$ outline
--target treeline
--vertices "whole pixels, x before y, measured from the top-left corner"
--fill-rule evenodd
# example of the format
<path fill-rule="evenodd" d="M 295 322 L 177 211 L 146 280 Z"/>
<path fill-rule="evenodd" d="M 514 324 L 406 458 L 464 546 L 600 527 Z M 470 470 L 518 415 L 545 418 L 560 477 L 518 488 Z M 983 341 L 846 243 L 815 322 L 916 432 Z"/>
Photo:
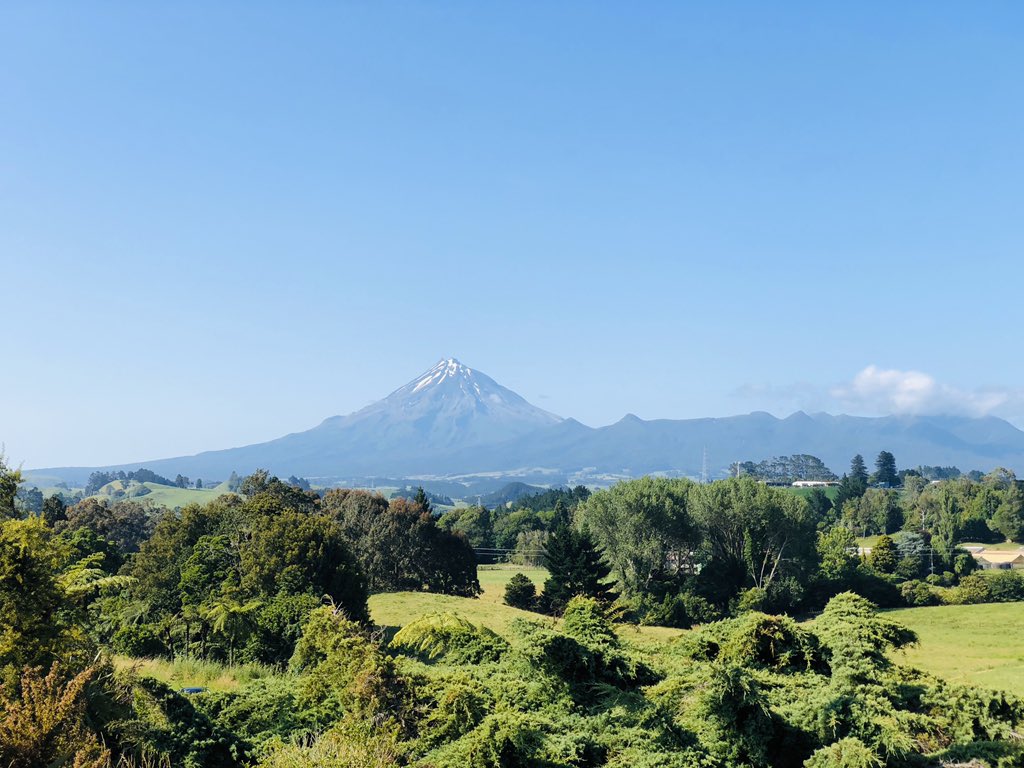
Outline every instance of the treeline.
<path fill-rule="evenodd" d="M 644 623 L 685 627 L 753 610 L 798 615 L 816 612 L 834 595 L 851 590 L 885 606 L 1024 600 L 1024 575 L 1014 572 L 976 574 L 976 559 L 957 545 L 965 536 L 982 534 L 1024 541 L 1024 494 L 1016 480 L 1000 469 L 978 484 L 965 480 L 916 488 L 913 482 L 902 492 L 871 487 L 834 505 L 823 491 L 815 489 L 807 499 L 744 477 L 702 485 L 690 481 L 646 477 L 594 493 L 572 513 L 572 529 L 546 539 L 540 560 L 553 574 L 539 596 L 523 580 L 511 585 L 505 601 L 518 607 L 556 613 L 560 595 L 580 593 L 607 600 L 612 594 L 604 577 L 610 571 L 619 610 Z M 889 531 L 866 556 L 860 553 L 854 529 L 858 532 Z"/>
<path fill-rule="evenodd" d="M 189 505 L 178 511 L 159 511 L 129 500 L 112 503 L 91 498 L 66 508 L 58 497 L 47 498 L 43 516 L 29 518 L 36 540 L 49 542 L 39 558 L 60 561 L 69 572 L 82 571 L 98 586 L 113 577 L 120 587 L 115 594 L 104 594 L 98 587 L 89 603 L 89 631 L 94 642 L 132 656 L 187 656 L 219 660 L 281 664 L 291 657 L 301 624 L 312 609 L 326 600 L 353 619 L 365 621 L 368 592 L 422 589 L 467 597 L 478 593 L 475 555 L 465 539 L 438 527 L 428 505 L 350 490 L 333 490 L 322 496 L 258 472 L 240 483 L 241 495 L 226 495 L 205 505 Z M 12 504 L 7 517 L 18 516 Z"/>
<path fill-rule="evenodd" d="M 730 467 L 730 474 L 735 477 L 746 475 L 755 479 L 787 484 L 797 481 L 834 481 L 839 478 L 817 457 L 805 454 L 774 457 L 756 463 L 751 461 L 737 462 Z"/>
<path fill-rule="evenodd" d="M 488 509 L 485 505 L 451 509 L 440 516 L 439 523 L 445 529 L 463 535 L 481 555 L 481 561 L 509 560 L 524 565 L 535 565 L 540 563 L 550 535 L 560 525 L 568 522 L 573 511 L 590 496 L 590 490 L 583 486 L 578 486 L 572 489 L 552 489 L 520 498 L 510 504 Z"/>
<path fill-rule="evenodd" d="M 120 471 L 107 472 L 103 471 L 95 471 L 90 474 L 84 490 L 84 495 L 88 496 L 96 494 L 103 486 L 116 481 L 135 481 L 139 483 L 149 482 L 169 486 L 187 487 L 187 479 L 178 474 L 178 483 L 145 468 L 137 470 L 128 472 Z"/>

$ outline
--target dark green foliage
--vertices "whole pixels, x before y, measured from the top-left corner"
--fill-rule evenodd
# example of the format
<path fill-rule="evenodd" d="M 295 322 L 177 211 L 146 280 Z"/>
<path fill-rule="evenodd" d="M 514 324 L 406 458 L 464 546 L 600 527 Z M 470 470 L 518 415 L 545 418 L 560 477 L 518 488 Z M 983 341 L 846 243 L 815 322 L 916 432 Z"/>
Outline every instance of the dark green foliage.
<path fill-rule="evenodd" d="M 832 501 L 824 490 L 816 487 L 811 489 L 805 498 L 809 509 L 813 518 L 818 521 L 819 526 L 823 525 L 827 525 L 835 521 L 835 506 Z"/>
<path fill-rule="evenodd" d="M 892 453 L 887 451 L 881 451 L 876 458 L 875 465 L 876 470 L 872 478 L 873 482 L 884 487 L 896 487 L 899 483 L 899 479 L 895 459 Z"/>
<path fill-rule="evenodd" d="M 899 554 L 895 543 L 891 537 L 883 534 L 877 541 L 873 547 L 869 557 L 869 561 L 872 567 L 880 573 L 889 574 L 894 572 L 899 560 Z"/>
<path fill-rule="evenodd" d="M 990 524 L 992 528 L 1000 533 L 1007 541 L 1011 541 L 1024 543 L 1024 493 L 1019 482 L 1013 482 L 1004 493 L 1004 497 L 992 517 Z"/>
<path fill-rule="evenodd" d="M 0 520 L 0 681 L 8 673 L 20 674 L 22 668 L 39 666 L 48 669 L 55 661 L 64 660 L 71 655 L 86 659 L 92 647 L 74 625 L 75 616 L 59 578 L 67 555 L 40 517 L 32 517 L 25 520 Z"/>
<path fill-rule="evenodd" d="M 532 610 L 536 606 L 537 598 L 536 587 L 530 578 L 521 573 L 517 573 L 506 584 L 504 596 L 504 601 L 507 605 L 525 610 Z"/>
<path fill-rule="evenodd" d="M 756 479 L 787 484 L 797 481 L 835 481 L 837 477 L 818 457 L 806 454 L 798 454 L 790 456 L 780 456 L 754 463 L 747 461 L 732 465 L 732 472 L 735 476 L 748 475 Z"/>
<path fill-rule="evenodd" d="M 414 699 L 409 682 L 401 675 L 394 662 L 368 634 L 365 627 L 348 619 L 342 614 L 325 607 L 314 611 L 307 622 L 290 664 L 292 670 L 303 673 L 296 691 L 296 701 L 312 722 L 318 725 L 328 725 L 346 712 L 365 717 L 387 716 L 403 724 L 411 721 Z"/>
<path fill-rule="evenodd" d="M 859 453 L 852 458 L 851 463 L 849 477 L 853 480 L 862 485 L 866 485 L 868 478 L 868 472 L 863 458 Z"/>
<path fill-rule="evenodd" d="M 336 519 L 367 580 L 370 591 L 430 591 L 463 596 L 476 596 L 480 590 L 476 574 L 476 557 L 465 537 L 443 530 L 430 512 L 402 498 L 393 499 L 389 502 L 379 495 L 344 489 L 327 492 L 321 504 L 324 512 Z"/>
<path fill-rule="evenodd" d="M 45 499 L 42 506 L 42 515 L 47 524 L 52 527 L 65 520 L 67 507 L 62 498 L 56 494 Z"/>
<path fill-rule="evenodd" d="M 131 501 L 120 501 L 112 504 L 92 498 L 88 498 L 67 509 L 65 520 L 58 522 L 57 531 L 73 531 L 80 528 L 88 528 L 103 538 L 111 541 L 124 553 L 136 552 L 144 541 L 152 535 L 155 523 L 154 513 L 139 503 Z"/>
<path fill-rule="evenodd" d="M 617 580 L 619 587 L 627 597 L 634 597 L 647 593 L 653 584 L 666 582 L 666 577 L 681 577 L 693 564 L 690 555 L 701 541 L 693 507 L 700 487 L 689 481 L 645 477 L 640 479 L 618 484 L 609 489 L 594 493 L 577 511 L 574 522 L 576 528 L 587 532 L 601 549 Z M 745 487 L 764 487 L 747 478 Z M 712 489 L 721 483 L 702 487 Z"/>
<path fill-rule="evenodd" d="M 156 755 L 171 765 L 186 768 L 232 768 L 244 764 L 246 753 L 244 741 L 237 735 L 213 722 L 207 715 L 197 709 L 187 697 L 150 678 L 139 678 L 128 680 L 121 695 L 127 704 L 115 705 L 114 719 L 104 725 L 108 740 L 118 747 L 119 751 L 129 755 Z"/>
<path fill-rule="evenodd" d="M 155 626 L 147 624 L 141 625 L 125 625 L 118 628 L 110 639 L 111 648 L 118 653 L 137 658 L 154 657 L 166 654 L 169 651 Z"/>
<path fill-rule="evenodd" d="M 857 678 L 870 679 L 873 671 L 889 668 L 890 663 L 886 655 L 889 649 L 902 647 L 916 641 L 916 635 L 901 625 L 877 615 L 872 604 L 861 596 L 851 593 L 843 593 L 832 599 L 823 612 L 813 623 L 813 629 L 825 650 L 825 656 L 832 669 L 833 675 L 842 674 Z"/>
<path fill-rule="evenodd" d="M 460 534 L 475 548 L 491 548 L 495 546 L 492 514 L 490 510 L 483 506 L 457 508 L 445 513 L 439 520 L 440 526 L 446 530 Z"/>
<path fill-rule="evenodd" d="M 722 618 L 721 611 L 701 596 L 685 590 L 676 594 L 667 594 L 659 601 L 652 597 L 643 596 L 633 601 L 642 624 L 683 628 L 687 628 Z"/>
<path fill-rule="evenodd" d="M 36 487 L 27 488 L 23 486 L 18 489 L 16 500 L 16 506 L 20 516 L 39 515 L 43 513 L 44 498 L 42 492 Z"/>
<path fill-rule="evenodd" d="M 654 673 L 645 665 L 632 658 L 625 652 L 611 623 L 605 616 L 601 604 L 592 598 L 576 596 L 565 607 L 562 632 L 524 623 L 518 626 L 524 641 L 518 650 L 530 663 L 567 684 L 575 702 L 588 706 L 595 703 L 607 686 L 627 690 L 657 681 Z"/>
<path fill-rule="evenodd" d="M 264 601 L 254 615 L 251 630 L 241 651 L 240 657 L 242 661 L 278 665 L 283 665 L 288 662 L 301 635 L 303 626 L 308 619 L 312 611 L 320 605 L 322 601 L 313 595 L 300 593 L 295 595 L 278 594 Z"/>
<path fill-rule="evenodd" d="M 237 692 L 225 693 L 208 692 L 194 699 L 195 706 L 220 728 L 232 733 L 252 749 L 257 749 L 273 738 L 287 738 L 309 727 L 296 703 L 296 681 L 288 678 L 268 678 L 253 681 Z"/>
<path fill-rule="evenodd" d="M 914 580 L 904 582 L 900 587 L 901 594 L 906 604 L 912 606 L 922 606 L 937 605 L 940 601 L 938 596 L 930 587 L 926 582 Z"/>
<path fill-rule="evenodd" d="M 611 585 L 605 583 L 611 569 L 604 563 L 602 555 L 587 533 L 563 526 L 552 534 L 545 547 L 544 563 L 550 574 L 538 601 L 544 612 L 560 614 L 572 598 L 579 595 L 595 598 L 608 603 L 614 598 Z"/>
<path fill-rule="evenodd" d="M 1009 602 L 1024 601 L 1024 572 L 1009 570 L 999 570 L 986 575 L 991 602 Z"/>
<path fill-rule="evenodd" d="M 350 617 L 359 620 L 367 619 L 365 582 L 345 541 L 339 524 L 328 517 L 289 510 L 285 510 L 274 516 L 257 518 L 252 525 L 251 537 L 240 549 L 243 584 L 257 594 L 269 597 L 278 594 L 308 594 L 327 597 Z"/>
<path fill-rule="evenodd" d="M 823 654 L 816 636 L 788 617 L 779 617 L 756 613 L 749 613 L 739 618 L 718 622 L 683 636 L 676 645 L 679 652 L 689 658 L 701 661 L 721 661 L 757 669 L 768 669 L 778 672 L 798 672 L 825 668 Z"/>
<path fill-rule="evenodd" d="M 0 452 L 0 521 L 17 517 L 15 502 L 21 478 L 20 470 L 12 470 L 7 466 L 5 456 Z"/>
<path fill-rule="evenodd" d="M 590 497 L 591 493 L 585 486 L 579 485 L 571 489 L 556 488 L 535 494 L 521 497 L 513 503 L 513 510 L 529 509 L 536 512 L 555 509 L 560 501 L 567 510 L 572 510 Z"/>

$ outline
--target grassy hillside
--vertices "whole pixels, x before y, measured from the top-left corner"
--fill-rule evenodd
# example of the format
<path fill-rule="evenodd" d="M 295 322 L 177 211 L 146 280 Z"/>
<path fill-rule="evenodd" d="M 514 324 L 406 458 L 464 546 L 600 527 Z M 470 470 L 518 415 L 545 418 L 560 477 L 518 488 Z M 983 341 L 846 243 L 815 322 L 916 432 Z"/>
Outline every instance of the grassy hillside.
<path fill-rule="evenodd" d="M 94 497 L 101 499 L 111 499 L 117 491 L 127 492 L 129 500 L 152 504 L 156 506 L 170 508 L 181 507 L 192 503 L 205 504 L 224 494 L 229 492 L 226 481 L 213 488 L 201 489 L 181 488 L 150 482 L 140 484 L 133 481 L 114 481 L 102 487 Z M 132 491 L 142 485 L 150 491 L 144 495 L 134 495 Z"/>
<path fill-rule="evenodd" d="M 425 593 L 411 592 L 388 593 L 371 596 L 369 603 L 371 616 L 376 623 L 393 631 L 421 615 L 434 612 L 449 612 L 456 613 L 477 624 L 481 624 L 501 634 L 507 630 L 513 620 L 523 618 L 537 621 L 551 620 L 539 614 L 510 607 L 503 603 L 504 586 L 515 573 L 525 573 L 540 588 L 548 574 L 543 568 L 510 566 L 482 566 L 479 571 L 479 579 L 483 592 L 479 598 L 464 598 Z M 644 645 L 666 641 L 680 635 L 682 630 L 660 627 L 638 627 L 631 625 L 622 625 L 619 632 L 632 642 Z"/>
<path fill-rule="evenodd" d="M 926 607 L 893 610 L 886 614 L 917 632 L 919 636 L 919 644 L 896 654 L 897 663 L 912 665 L 955 682 L 971 684 L 1019 693 L 1024 692 L 1024 607 L 1019 603 Z"/>

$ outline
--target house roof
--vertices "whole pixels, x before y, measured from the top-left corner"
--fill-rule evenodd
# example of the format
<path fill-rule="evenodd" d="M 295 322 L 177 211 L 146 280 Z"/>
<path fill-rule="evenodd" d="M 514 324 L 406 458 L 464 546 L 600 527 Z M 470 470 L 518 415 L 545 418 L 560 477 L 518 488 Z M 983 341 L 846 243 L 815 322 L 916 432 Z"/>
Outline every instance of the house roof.
<path fill-rule="evenodd" d="M 975 558 L 981 558 L 992 563 L 1003 563 L 1024 562 L 1024 552 L 983 551 L 975 554 Z"/>

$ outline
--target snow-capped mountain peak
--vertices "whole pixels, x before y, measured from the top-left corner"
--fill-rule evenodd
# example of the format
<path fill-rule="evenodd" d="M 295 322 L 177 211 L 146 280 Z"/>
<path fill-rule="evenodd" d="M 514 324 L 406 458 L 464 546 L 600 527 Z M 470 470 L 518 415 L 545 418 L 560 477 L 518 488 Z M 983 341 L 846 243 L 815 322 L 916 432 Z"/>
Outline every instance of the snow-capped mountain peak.
<path fill-rule="evenodd" d="M 449 358 L 440 361 L 417 380 L 410 383 L 412 387 L 411 392 L 415 393 L 425 388 L 443 383 L 447 379 L 453 379 L 460 377 L 467 380 L 471 380 L 474 373 L 472 369 L 464 365 L 454 358 Z M 400 391 L 407 389 L 403 387 Z"/>
<path fill-rule="evenodd" d="M 502 386 L 482 372 L 468 367 L 454 357 L 442 360 L 387 397 L 347 416 L 328 419 L 323 426 L 334 430 L 343 429 L 349 433 L 353 442 L 376 448 L 393 442 L 396 448 L 416 454 L 511 439 L 559 422 L 561 418 L 534 406 L 514 392 Z"/>

